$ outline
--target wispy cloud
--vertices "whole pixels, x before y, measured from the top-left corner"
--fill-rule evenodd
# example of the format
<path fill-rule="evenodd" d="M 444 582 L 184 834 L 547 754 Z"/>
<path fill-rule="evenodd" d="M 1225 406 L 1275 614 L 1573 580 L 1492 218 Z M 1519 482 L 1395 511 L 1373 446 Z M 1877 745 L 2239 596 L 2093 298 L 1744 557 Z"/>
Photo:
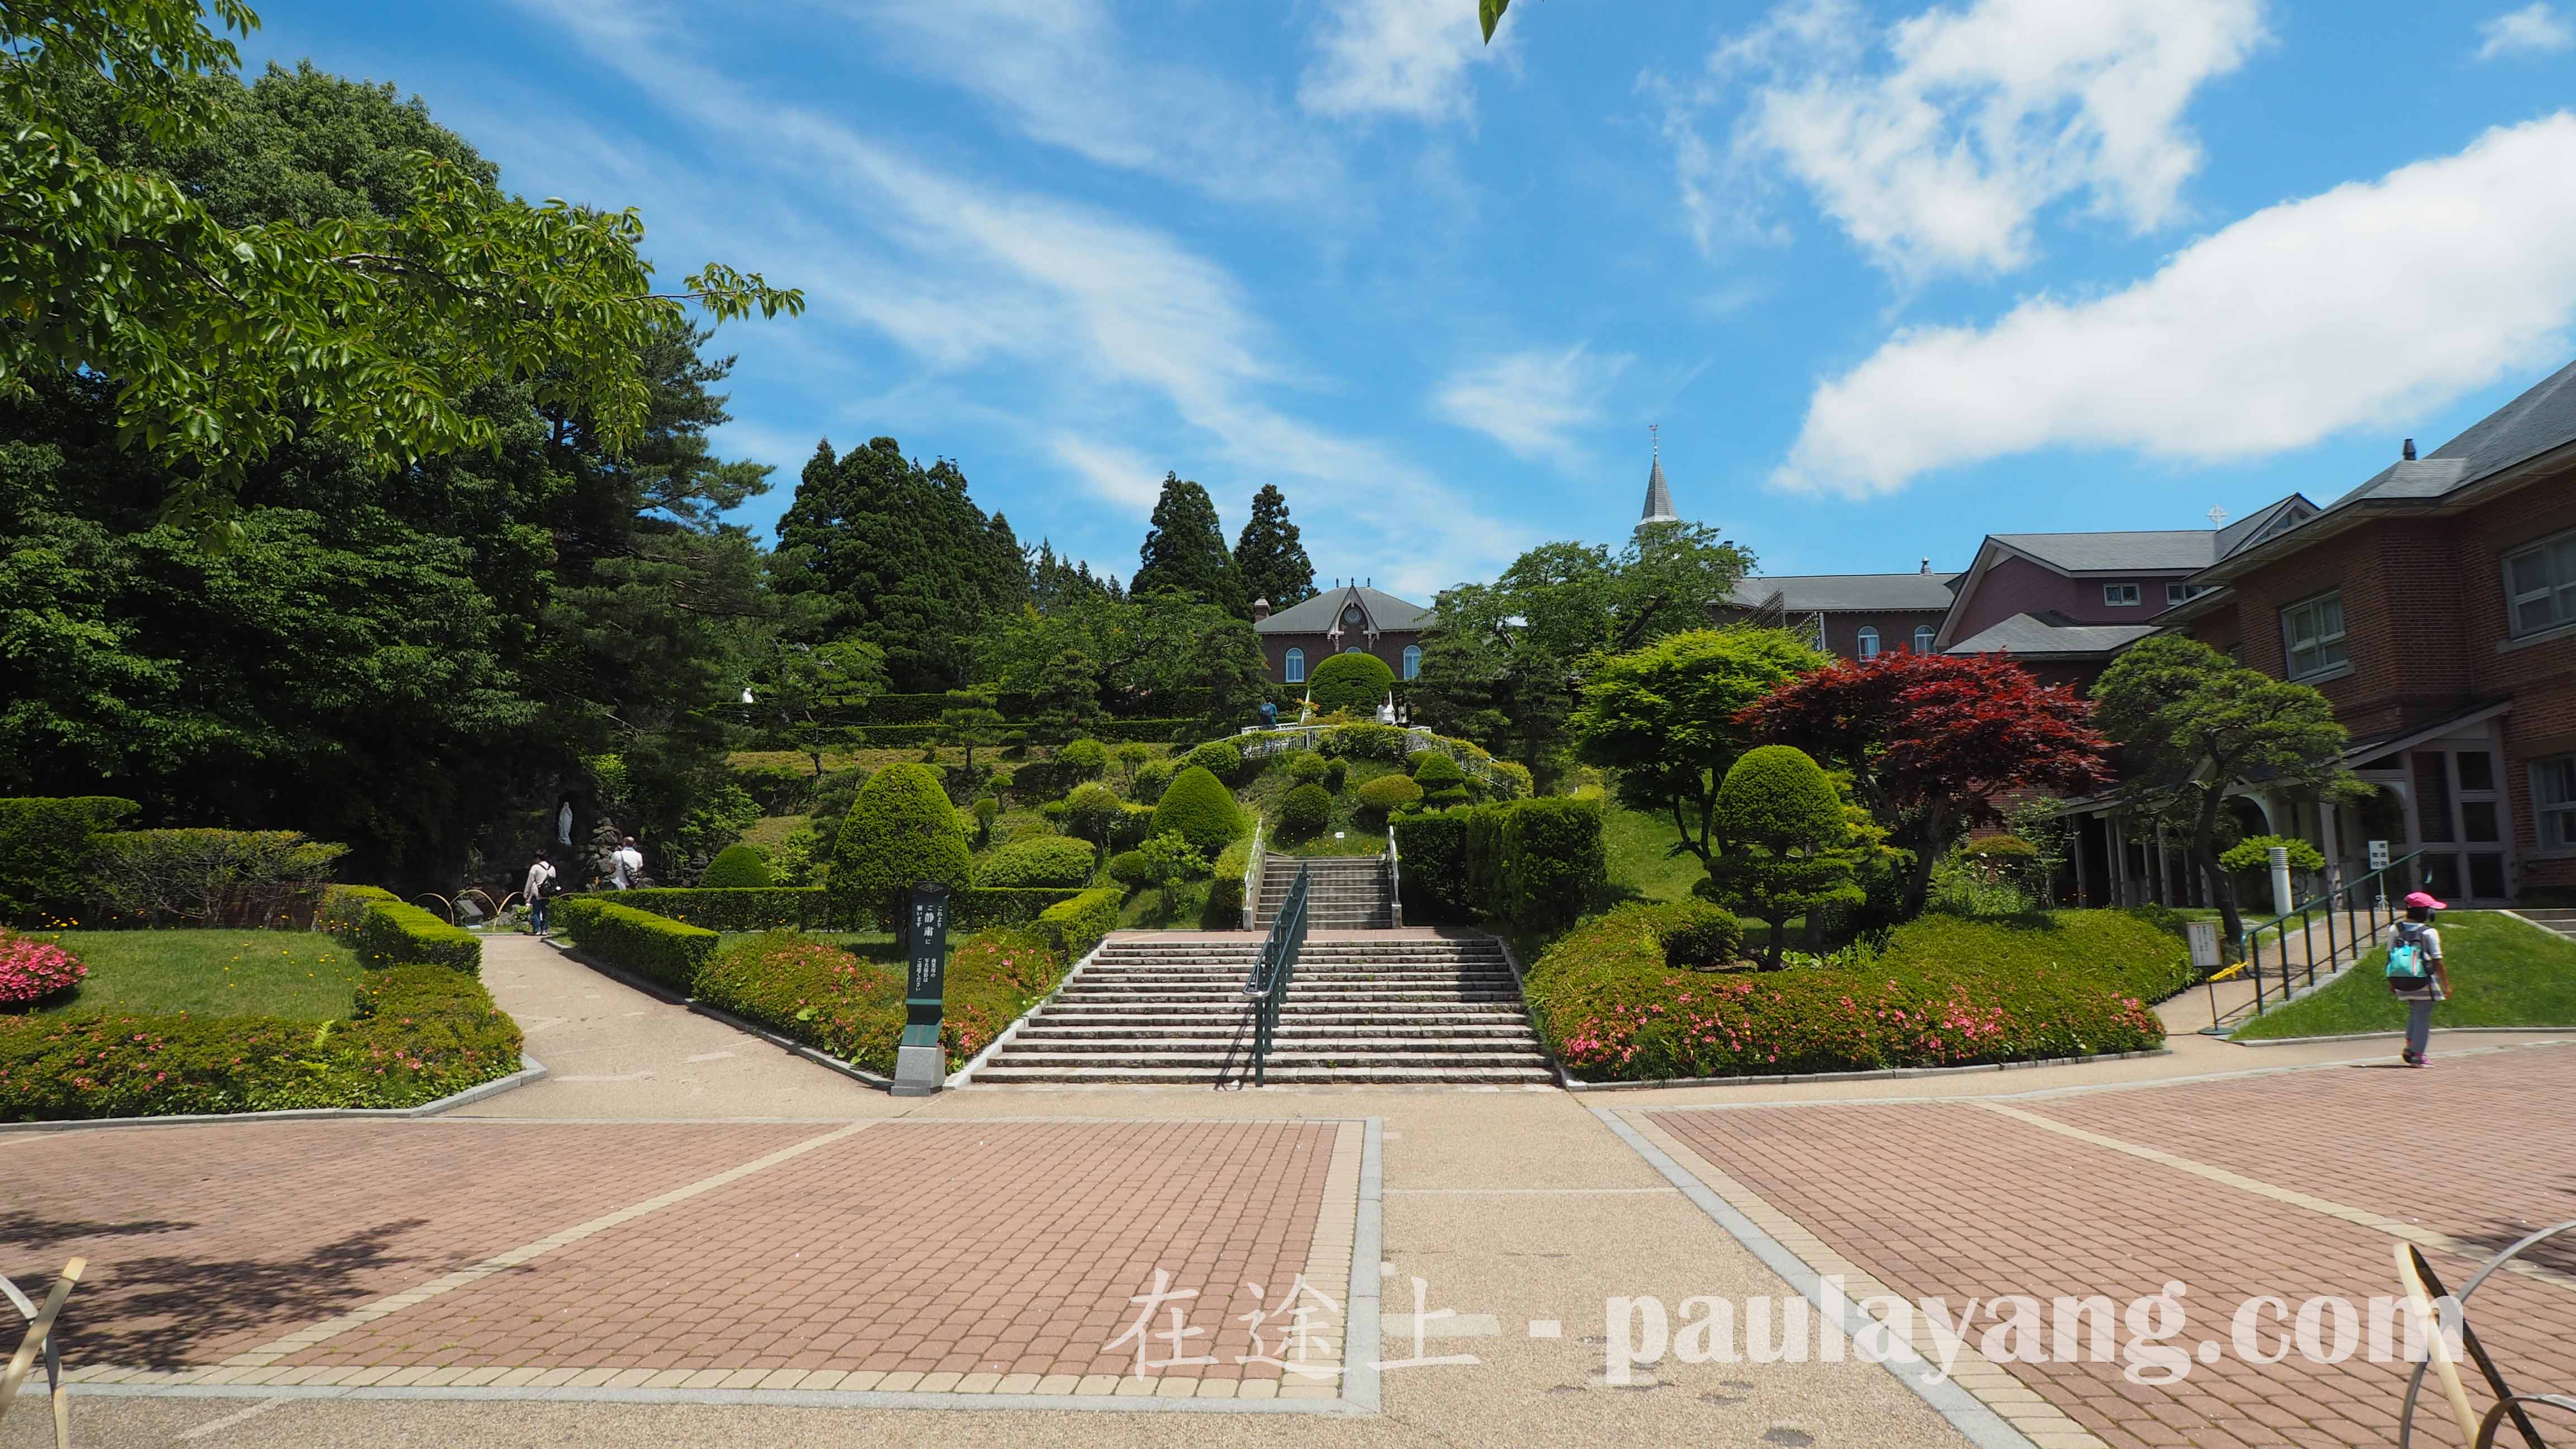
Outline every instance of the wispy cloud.
<path fill-rule="evenodd" d="M 1471 68 L 1508 53 L 1510 31 L 1489 48 L 1482 42 L 1473 7 L 1458 0 L 1323 0 L 1323 18 L 1313 37 L 1314 55 L 1302 78 L 1298 97 L 1306 110 L 1323 116 L 1365 119 L 1392 115 L 1431 123 L 1465 118 L 1472 113 Z"/>
<path fill-rule="evenodd" d="M 1796 182 L 1879 266 L 1908 279 L 1946 272 L 2001 273 L 2034 259 L 2033 219 L 2050 204 L 2081 195 L 2093 211 L 2142 232 L 2167 224 L 2181 212 L 2180 189 L 2203 159 L 2181 116 L 2199 87 L 2240 67 L 2265 37 L 2261 0 L 1978 0 L 1961 8 L 1931 8 L 1882 29 L 1852 0 L 1793 0 L 1718 48 L 1684 108 L 1666 91 L 1665 120 L 1685 201 L 1705 244 L 1715 218 L 1711 179 L 1722 171 L 1693 114 L 1745 94 L 1726 157 L 1737 167 L 1774 169 Z"/>
<path fill-rule="evenodd" d="M 2542 0 L 2537 0 L 2531 5 L 2490 18 L 2478 27 L 2482 42 L 2476 58 L 2486 61 L 2510 55 L 2546 54 L 2566 51 L 2576 44 L 2576 26 Z"/>
<path fill-rule="evenodd" d="M 2534 178 L 2576 174 L 2576 116 L 2564 114 L 2488 132 L 2462 152 L 2258 212 L 2182 250 L 2149 279 L 2093 301 L 2030 300 L 1989 326 L 1902 331 L 1860 366 L 1817 387 L 1792 453 L 1773 481 L 1792 490 L 1861 496 L 1894 491 L 1929 470 L 2055 447 L 2110 447 L 2193 461 L 2247 459 L 2298 447 L 2359 424 L 2399 430 L 2391 415 L 2442 404 L 2513 369 L 2563 355 L 2576 309 L 2576 189 L 2534 184 Z"/>
<path fill-rule="evenodd" d="M 1452 374 L 1435 392 L 1432 403 L 1438 417 L 1492 437 L 1519 458 L 1548 460 L 1569 471 L 1580 471 L 1588 461 L 1575 441 L 1574 432 L 1599 421 L 1607 392 L 1634 360 L 1630 354 L 1595 354 L 1580 343 L 1562 351 L 1524 350 L 1473 363 Z"/>

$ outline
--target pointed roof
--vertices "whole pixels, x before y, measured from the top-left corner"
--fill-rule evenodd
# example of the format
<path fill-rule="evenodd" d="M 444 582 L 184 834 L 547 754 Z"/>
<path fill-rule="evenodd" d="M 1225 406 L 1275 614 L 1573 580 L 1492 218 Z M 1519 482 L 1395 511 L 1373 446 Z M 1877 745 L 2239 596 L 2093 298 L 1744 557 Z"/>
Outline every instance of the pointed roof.
<path fill-rule="evenodd" d="M 1353 585 L 1329 589 L 1284 610 L 1279 610 L 1253 626 L 1261 634 L 1326 634 L 1334 629 L 1344 607 L 1356 603 L 1364 612 L 1369 632 L 1425 629 L 1431 624 L 1431 610 L 1367 586 Z"/>
<path fill-rule="evenodd" d="M 1641 524 L 1678 521 L 1664 474 L 1660 466 L 1659 446 L 1656 447 L 1651 467 Z"/>

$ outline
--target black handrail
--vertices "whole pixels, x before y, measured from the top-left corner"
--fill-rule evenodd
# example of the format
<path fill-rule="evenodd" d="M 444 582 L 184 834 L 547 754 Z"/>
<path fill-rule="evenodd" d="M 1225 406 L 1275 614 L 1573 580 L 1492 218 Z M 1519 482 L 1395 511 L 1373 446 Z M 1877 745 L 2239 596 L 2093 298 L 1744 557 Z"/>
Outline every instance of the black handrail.
<path fill-rule="evenodd" d="M 1271 929 L 1260 950 L 1243 988 L 1254 1014 L 1253 1084 L 1266 1084 L 1266 1062 L 1276 1030 L 1279 1013 L 1307 934 L 1307 901 L 1310 884 L 1310 867 L 1301 862 Z"/>
<path fill-rule="evenodd" d="M 2315 926 L 2324 925 L 2327 946 L 2322 963 L 2330 976 L 2347 951 L 2356 965 L 2384 930 L 2403 915 L 2402 895 L 2422 883 L 2421 852 L 2415 852 L 2307 901 L 2290 912 L 2247 929 L 2244 940 L 2246 955 L 2240 966 L 2212 976 L 2213 1031 L 2240 1013 L 2259 1016 L 2268 1006 L 2285 1003 L 2294 990 L 2293 976 L 2304 971 L 2304 985 L 2314 985 L 2320 963 L 2315 947 Z M 2241 970 L 2249 976 L 2256 991 L 2253 1001 L 2222 1016 L 2215 1011 L 2214 983 Z M 2268 1000 L 2265 988 L 2264 937 L 2268 931 L 2277 950 L 2278 991 Z M 2343 933 L 2338 937 L 2337 916 L 2343 916 Z"/>

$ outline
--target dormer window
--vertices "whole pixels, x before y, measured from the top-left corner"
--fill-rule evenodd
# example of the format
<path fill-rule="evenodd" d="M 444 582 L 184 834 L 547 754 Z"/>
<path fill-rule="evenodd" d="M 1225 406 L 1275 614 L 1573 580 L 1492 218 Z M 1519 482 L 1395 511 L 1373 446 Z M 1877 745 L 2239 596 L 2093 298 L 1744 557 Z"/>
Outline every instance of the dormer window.
<path fill-rule="evenodd" d="M 2133 607 L 2141 604 L 2141 587 L 2136 583 L 2104 584 L 2103 589 L 2103 601 L 2106 606 L 2117 607 Z"/>

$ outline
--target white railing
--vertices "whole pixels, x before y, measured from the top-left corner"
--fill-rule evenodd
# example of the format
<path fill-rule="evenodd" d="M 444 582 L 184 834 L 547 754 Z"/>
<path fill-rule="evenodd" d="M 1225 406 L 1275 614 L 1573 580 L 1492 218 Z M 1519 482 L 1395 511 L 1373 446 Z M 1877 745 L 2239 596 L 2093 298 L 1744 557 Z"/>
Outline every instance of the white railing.
<path fill-rule="evenodd" d="M 1390 926 L 1401 928 L 1404 924 L 1400 893 L 1400 854 L 1394 822 L 1391 818 L 1388 822 L 1388 841 L 1386 855 L 1390 910 Z"/>
<path fill-rule="evenodd" d="M 1257 820 L 1243 883 L 1243 896 L 1241 909 L 1243 929 L 1253 929 L 1257 921 L 1260 887 L 1265 861 L 1262 839 L 1263 822 Z"/>

